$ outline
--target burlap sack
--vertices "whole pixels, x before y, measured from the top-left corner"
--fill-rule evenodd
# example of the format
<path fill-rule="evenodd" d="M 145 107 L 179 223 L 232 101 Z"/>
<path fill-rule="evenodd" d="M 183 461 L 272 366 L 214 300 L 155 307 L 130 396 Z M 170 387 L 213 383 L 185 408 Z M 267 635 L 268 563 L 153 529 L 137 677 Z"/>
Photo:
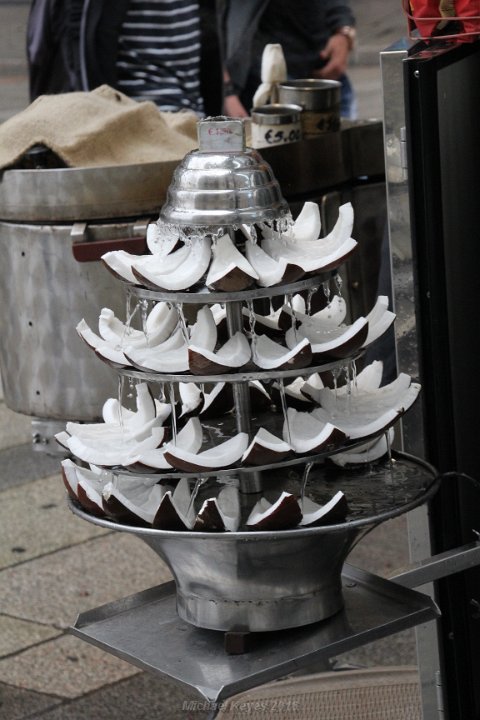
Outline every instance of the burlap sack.
<path fill-rule="evenodd" d="M 110 166 L 180 160 L 190 151 L 197 147 L 197 116 L 190 112 L 167 113 L 159 111 L 153 102 L 137 102 L 108 86 L 104 85 L 92 91 L 40 96 L 23 111 L 0 125 L 0 169 L 11 167 L 32 147 L 39 144 L 45 146 L 59 156 L 68 167 Z"/>

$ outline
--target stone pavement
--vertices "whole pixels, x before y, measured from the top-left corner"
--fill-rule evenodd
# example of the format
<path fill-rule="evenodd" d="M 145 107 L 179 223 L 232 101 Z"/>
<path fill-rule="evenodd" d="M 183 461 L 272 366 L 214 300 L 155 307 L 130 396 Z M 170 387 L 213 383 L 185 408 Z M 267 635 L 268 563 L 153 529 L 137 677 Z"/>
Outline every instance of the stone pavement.
<path fill-rule="evenodd" d="M 143 542 L 132 536 L 109 532 L 74 517 L 66 507 L 66 499 L 59 473 L 59 459 L 31 449 L 31 418 L 12 412 L 0 397 L 0 715 L 3 720 L 162 720 L 205 716 L 201 711 L 191 714 L 183 703 L 192 697 L 184 691 L 72 636 L 67 632 L 79 613 L 160 583 L 170 577 L 167 569 Z M 357 0 L 352 3 L 358 15 L 359 41 L 351 73 L 359 98 L 359 117 L 381 117 L 382 106 L 377 53 L 403 34 L 406 26 L 399 2 L 390 0 Z M 28 103 L 28 86 L 24 49 L 24 31 L 29 3 L 0 1 L 0 122 L 20 112 Z M 382 525 L 361 542 L 348 561 L 386 577 L 409 562 L 404 517 Z M 416 664 L 412 630 L 337 659 L 341 662 L 368 665 Z"/>

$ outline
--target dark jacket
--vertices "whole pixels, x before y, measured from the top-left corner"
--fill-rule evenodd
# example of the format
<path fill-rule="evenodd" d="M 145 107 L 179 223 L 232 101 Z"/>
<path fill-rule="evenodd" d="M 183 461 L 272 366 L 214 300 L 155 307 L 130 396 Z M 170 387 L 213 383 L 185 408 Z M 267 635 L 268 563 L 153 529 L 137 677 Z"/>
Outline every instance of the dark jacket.
<path fill-rule="evenodd" d="M 81 90 L 90 90 L 104 83 L 116 88 L 116 62 L 119 32 L 129 5 L 129 0 L 33 0 L 27 26 L 27 53 L 30 81 L 30 99 L 34 100 L 38 95 Z M 216 115 L 221 112 L 222 100 L 222 75 L 216 0 L 200 0 L 202 43 L 201 70 L 201 88 L 207 114 Z"/>

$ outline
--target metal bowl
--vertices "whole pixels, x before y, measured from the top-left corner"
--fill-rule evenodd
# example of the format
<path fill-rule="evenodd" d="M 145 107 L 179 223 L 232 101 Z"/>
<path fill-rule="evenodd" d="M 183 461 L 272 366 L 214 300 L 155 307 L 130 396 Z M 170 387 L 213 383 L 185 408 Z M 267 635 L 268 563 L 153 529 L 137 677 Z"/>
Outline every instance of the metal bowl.
<path fill-rule="evenodd" d="M 273 631 L 306 625 L 326 619 L 341 610 L 343 606 L 341 575 L 343 564 L 356 541 L 371 528 L 383 521 L 402 514 L 427 501 L 437 491 L 440 480 L 434 469 L 425 462 L 401 453 L 396 453 L 395 470 L 379 470 L 377 474 L 349 473 L 338 483 L 344 488 L 349 505 L 357 503 L 358 510 L 350 520 L 341 524 L 275 531 L 202 532 L 188 531 L 180 532 L 128 525 L 91 515 L 70 499 L 70 507 L 76 515 L 102 527 L 134 534 L 155 551 L 169 567 L 176 582 L 177 612 L 181 618 L 196 626 L 223 631 Z"/>
<path fill-rule="evenodd" d="M 198 125 L 199 149 L 188 153 L 176 169 L 167 194 L 167 200 L 160 213 L 160 218 L 165 222 L 176 226 L 203 227 L 250 224 L 282 218 L 289 213 L 289 208 L 281 193 L 280 187 L 269 165 L 257 151 L 245 146 L 245 129 L 242 121 L 227 119 L 222 117 L 200 121 Z"/>

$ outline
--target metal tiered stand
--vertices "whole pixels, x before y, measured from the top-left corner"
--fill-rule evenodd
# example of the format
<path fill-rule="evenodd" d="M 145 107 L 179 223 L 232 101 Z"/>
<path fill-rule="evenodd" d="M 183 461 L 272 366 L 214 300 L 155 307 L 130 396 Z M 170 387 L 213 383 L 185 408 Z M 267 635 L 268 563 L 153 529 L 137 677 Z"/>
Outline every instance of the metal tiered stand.
<path fill-rule="evenodd" d="M 197 691 L 206 700 L 217 703 L 239 692 L 308 667 L 349 650 L 439 616 L 434 601 L 399 582 L 389 581 L 344 563 L 354 544 L 376 525 L 427 502 L 437 490 L 440 481 L 434 469 L 425 462 L 389 448 L 382 458 L 372 463 L 342 467 L 327 460 L 332 454 L 355 448 L 355 442 L 332 438 L 321 447 L 275 459 L 269 456 L 251 466 L 239 461 L 219 469 L 198 468 L 168 469 L 139 475 L 172 486 L 181 478 L 188 478 L 195 509 L 228 486 L 239 490 L 241 521 L 237 529 L 222 532 L 215 524 L 209 528 L 164 529 L 95 512 L 71 496 L 69 506 L 77 516 L 105 528 L 132 533 L 147 543 L 169 566 L 175 580 L 81 614 L 72 630 L 75 635 L 140 667 Z M 246 148 L 243 122 L 222 118 L 199 121 L 199 150 L 189 154 L 178 168 L 160 217 L 164 227 L 177 228 L 186 243 L 208 235 L 215 242 L 226 233 L 243 249 L 239 228 L 255 237 L 258 227 L 280 234 L 288 232 L 290 212 L 270 169 L 257 152 Z M 288 435 L 287 411 L 291 399 L 285 389 L 290 379 L 335 376 L 362 356 L 362 343 L 351 351 L 347 348 L 341 356 L 300 362 L 297 356 L 280 366 L 267 369 L 251 364 L 207 371 L 162 372 L 115 365 L 122 382 L 142 381 L 161 389 L 161 397 L 170 401 L 173 444 L 181 424 L 176 409 L 179 383 L 194 383 L 203 390 L 221 383 L 232 390 L 232 407 L 227 414 L 201 421 L 210 446 L 243 432 L 251 443 L 259 426 Z M 290 307 L 293 295 L 303 292 L 308 304 L 336 278 L 341 259 L 318 272 L 289 277 L 269 287 L 239 287 L 238 276 L 231 275 L 229 289 L 196 284 L 193 289 L 159 290 L 140 282 L 128 284 L 129 303 L 167 302 L 179 309 L 179 325 L 187 342 L 189 334 L 187 319 L 198 306 L 224 306 L 229 339 L 243 333 L 255 345 L 255 319 L 259 308 L 272 309 L 276 298 Z M 307 495 L 321 505 L 339 491 L 343 492 L 349 509 L 343 517 L 332 516 L 328 524 L 301 526 L 298 518 L 282 527 L 246 525 L 246 520 L 260 498 L 270 499 L 270 508 L 282 493 L 297 500 Z M 257 382 L 278 388 L 277 407 L 258 410 L 252 399 L 251 384 Z M 114 482 L 138 478 L 133 468 L 108 468 Z"/>

